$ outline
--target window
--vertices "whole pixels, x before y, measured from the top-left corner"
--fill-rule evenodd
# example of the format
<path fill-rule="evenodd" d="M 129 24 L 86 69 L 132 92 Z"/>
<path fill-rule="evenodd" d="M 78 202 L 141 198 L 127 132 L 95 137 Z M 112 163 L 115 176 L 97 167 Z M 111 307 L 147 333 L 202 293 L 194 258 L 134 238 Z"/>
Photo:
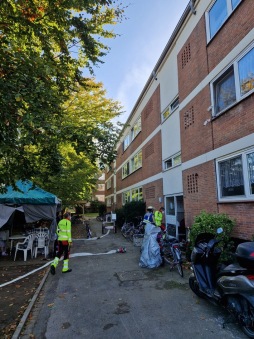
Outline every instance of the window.
<path fill-rule="evenodd" d="M 111 197 L 107 198 L 106 199 L 106 206 L 109 206 L 107 207 L 111 206 Z"/>
<path fill-rule="evenodd" d="M 142 167 L 142 151 L 138 152 L 131 160 L 131 171 L 133 172 L 137 170 L 138 168 Z"/>
<path fill-rule="evenodd" d="M 137 188 L 133 189 L 131 191 L 131 201 L 139 201 L 143 200 L 143 196 L 142 187 Z"/>
<path fill-rule="evenodd" d="M 105 185 L 103 184 L 98 184 L 97 186 L 97 190 L 100 191 L 104 191 L 105 189 Z"/>
<path fill-rule="evenodd" d="M 242 200 L 245 199 L 254 199 L 254 150 L 250 151 L 247 151 L 230 158 L 220 161 L 219 160 L 217 164 L 218 180 L 218 185 L 219 199 L 224 200 L 233 198 Z"/>
<path fill-rule="evenodd" d="M 141 130 L 141 117 L 139 117 L 137 121 L 135 123 L 131 131 L 131 140 L 134 140 L 137 135 L 138 135 Z"/>
<path fill-rule="evenodd" d="M 122 196 L 123 196 L 123 204 L 124 204 L 131 201 L 131 196 L 130 191 L 125 191 L 127 192 L 124 192 Z"/>
<path fill-rule="evenodd" d="M 137 187 L 139 188 L 136 188 L 123 192 L 122 196 L 123 200 L 123 204 L 124 204 L 131 201 L 139 201 L 143 200 L 143 196 L 142 187 Z"/>
<path fill-rule="evenodd" d="M 125 138 L 123 144 L 123 150 L 125 151 L 128 147 L 130 144 L 130 135 L 128 134 Z"/>
<path fill-rule="evenodd" d="M 206 17 L 208 36 L 208 40 L 212 39 L 213 37 L 219 30 L 229 16 L 230 16 L 237 6 L 241 1 L 242 0 L 216 0 L 213 4 L 209 11 L 207 12 Z"/>
<path fill-rule="evenodd" d="M 179 105 L 179 97 L 178 97 L 171 103 L 170 108 L 171 106 L 171 111 L 173 112 Z"/>
<path fill-rule="evenodd" d="M 122 168 L 122 179 L 123 179 L 127 176 L 141 167 L 142 167 L 142 150 L 135 154 L 134 156 L 131 160 L 126 163 Z"/>
<path fill-rule="evenodd" d="M 238 66 L 239 76 L 240 92 L 241 96 L 244 95 L 250 91 L 253 90 L 254 86 L 254 48 L 250 51 L 239 61 Z"/>
<path fill-rule="evenodd" d="M 236 93 L 233 67 L 232 67 L 224 74 L 214 83 L 215 91 L 215 104 L 216 102 L 215 108 L 218 113 L 222 111 L 226 108 L 228 107 L 236 101 Z"/>
<path fill-rule="evenodd" d="M 128 162 L 123 166 L 122 171 L 122 178 L 124 178 L 130 174 L 129 162 Z"/>
<path fill-rule="evenodd" d="M 239 101 L 244 97 L 248 95 L 254 91 L 254 47 L 245 54 L 239 58 L 221 75 L 212 83 L 213 103 L 213 115 L 215 116 L 219 114 L 228 108 L 235 103 Z"/>
<path fill-rule="evenodd" d="M 241 0 L 231 0 L 232 2 L 232 9 L 234 10 L 238 4 L 239 4 Z"/>
<path fill-rule="evenodd" d="M 162 122 L 166 120 L 173 112 L 179 105 L 179 97 L 178 97 L 172 101 L 172 102 L 162 114 Z"/>
<path fill-rule="evenodd" d="M 111 179 L 109 179 L 106 184 L 107 189 L 111 188 Z"/>
<path fill-rule="evenodd" d="M 178 154 L 164 161 L 164 170 L 166 170 L 181 164 L 181 154 Z"/>

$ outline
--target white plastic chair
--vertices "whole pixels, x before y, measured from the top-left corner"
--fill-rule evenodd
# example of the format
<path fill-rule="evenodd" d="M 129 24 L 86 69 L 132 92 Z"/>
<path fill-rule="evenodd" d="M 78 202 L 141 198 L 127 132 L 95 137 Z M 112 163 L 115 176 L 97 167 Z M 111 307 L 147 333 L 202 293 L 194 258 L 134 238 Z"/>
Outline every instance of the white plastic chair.
<path fill-rule="evenodd" d="M 31 259 L 33 256 L 33 246 L 34 236 L 35 235 L 31 234 L 25 238 L 23 242 L 19 242 L 16 244 L 16 248 L 15 252 L 14 261 L 16 260 L 16 255 L 18 251 L 23 251 L 24 253 L 24 261 L 28 260 L 27 259 L 27 252 L 30 251 L 31 251 Z"/>
<path fill-rule="evenodd" d="M 44 251 L 45 258 L 47 257 L 49 250 L 49 239 L 48 234 L 44 232 L 40 232 L 35 235 L 34 255 L 35 259 L 37 256 L 38 249 L 43 249 Z"/>

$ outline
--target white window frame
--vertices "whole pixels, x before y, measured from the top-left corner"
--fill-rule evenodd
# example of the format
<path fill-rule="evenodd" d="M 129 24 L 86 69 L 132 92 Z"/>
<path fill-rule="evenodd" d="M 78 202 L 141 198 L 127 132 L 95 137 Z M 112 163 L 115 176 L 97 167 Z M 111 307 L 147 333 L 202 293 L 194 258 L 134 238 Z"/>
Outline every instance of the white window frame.
<path fill-rule="evenodd" d="M 212 37 L 211 35 L 210 28 L 210 12 L 213 7 L 218 0 L 216 0 L 212 2 L 211 6 L 210 6 L 205 14 L 206 22 L 207 41 L 208 42 L 216 35 L 223 25 L 228 18 L 240 4 L 242 0 L 237 4 L 235 8 L 233 8 L 231 0 L 225 0 L 226 2 L 227 10 L 227 14 L 224 20 L 214 33 Z"/>
<path fill-rule="evenodd" d="M 163 167 L 164 171 L 168 170 L 177 166 L 181 165 L 182 161 L 181 163 L 181 153 L 178 153 L 168 158 L 163 161 Z M 169 166 L 167 165 L 168 161 L 169 162 L 173 165 Z M 180 157 L 180 162 L 175 159 L 179 158 Z"/>
<path fill-rule="evenodd" d="M 216 166 L 217 188 L 217 193 L 219 202 L 236 201 L 244 201 L 249 200 L 247 201 L 253 200 L 254 202 L 254 194 L 251 194 L 250 189 L 250 182 L 248 166 L 247 160 L 247 156 L 252 153 L 254 153 L 254 148 L 250 148 L 252 149 L 247 149 L 240 152 L 237 152 L 232 155 L 233 154 L 217 159 L 216 160 Z M 236 158 L 237 157 L 241 157 L 242 163 L 244 192 L 244 195 L 226 196 L 222 196 L 221 191 L 220 165 L 220 163 L 224 162 L 228 160 Z"/>
<path fill-rule="evenodd" d="M 142 167 L 142 150 L 140 150 L 128 161 L 122 166 L 122 179 L 123 179 L 131 174 L 137 170 Z"/>
<path fill-rule="evenodd" d="M 125 136 L 123 143 L 123 149 L 124 151 L 129 147 L 130 143 L 130 134 L 129 134 Z"/>
<path fill-rule="evenodd" d="M 176 96 L 172 101 L 168 107 L 161 113 L 161 121 L 163 122 L 168 119 L 171 115 L 179 106 L 179 96 Z M 176 102 L 177 104 L 174 107 L 174 105 Z"/>
<path fill-rule="evenodd" d="M 142 150 L 138 151 L 140 152 L 137 152 L 131 160 L 131 164 L 130 169 L 131 167 L 131 173 L 132 173 L 142 167 Z"/>
<path fill-rule="evenodd" d="M 143 189 L 141 185 L 140 187 L 136 187 L 126 191 L 122 193 L 122 201 L 123 205 L 128 202 L 135 201 L 142 201 L 143 199 Z M 137 199 L 135 198 L 133 198 L 133 191 L 136 190 L 138 191 Z"/>
<path fill-rule="evenodd" d="M 108 179 L 106 183 L 106 188 L 109 189 L 110 189 L 112 185 L 111 182 L 112 181 L 110 177 L 109 181 Z"/>
<path fill-rule="evenodd" d="M 106 205 L 107 207 L 111 207 L 111 197 L 107 197 L 106 200 Z"/>
<path fill-rule="evenodd" d="M 122 179 L 128 176 L 129 174 L 130 176 L 130 163 L 128 162 L 124 164 L 122 168 Z"/>
<path fill-rule="evenodd" d="M 141 121 L 141 115 L 136 121 L 133 126 L 131 130 L 131 141 L 133 141 L 141 131 L 142 130 Z"/>
<path fill-rule="evenodd" d="M 250 95 L 254 92 L 254 88 L 251 89 L 247 92 L 242 95 L 241 92 L 241 88 L 239 78 L 239 71 L 238 67 L 239 63 L 250 51 L 254 51 L 254 44 L 251 45 L 251 46 L 240 55 L 225 69 L 210 83 L 211 96 L 212 108 L 212 116 L 214 117 L 218 116 L 229 109 L 229 108 L 233 106 Z M 223 78 L 228 72 L 230 68 L 233 68 L 234 77 L 235 89 L 235 93 L 236 97 L 235 101 L 223 109 L 221 111 L 217 112 L 216 101 L 216 84 L 217 86 L 219 80 Z"/>

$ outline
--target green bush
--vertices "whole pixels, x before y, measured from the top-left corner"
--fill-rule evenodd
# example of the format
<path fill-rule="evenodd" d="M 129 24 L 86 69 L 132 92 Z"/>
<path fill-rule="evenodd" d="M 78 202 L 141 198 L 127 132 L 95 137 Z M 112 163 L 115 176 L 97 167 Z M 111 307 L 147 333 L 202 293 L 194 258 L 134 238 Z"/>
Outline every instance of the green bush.
<path fill-rule="evenodd" d="M 203 211 L 198 215 L 196 216 L 193 224 L 190 230 L 190 244 L 191 250 L 194 246 L 197 236 L 201 233 L 210 233 L 215 234 L 217 238 L 221 240 L 218 246 L 222 248 L 223 250 L 219 261 L 227 263 L 233 261 L 232 252 L 233 246 L 233 242 L 231 239 L 231 234 L 233 229 L 235 225 L 235 221 L 231 220 L 226 214 L 211 214 Z M 217 234 L 217 229 L 221 227 L 224 231 L 220 234 Z"/>
<path fill-rule="evenodd" d="M 136 218 L 140 216 L 143 217 L 145 213 L 146 209 L 146 205 L 145 202 L 141 201 L 132 201 L 127 203 L 121 208 L 116 210 L 116 215 L 117 217 L 116 222 L 118 226 L 122 226 L 124 222 L 136 222 L 137 220 Z"/>

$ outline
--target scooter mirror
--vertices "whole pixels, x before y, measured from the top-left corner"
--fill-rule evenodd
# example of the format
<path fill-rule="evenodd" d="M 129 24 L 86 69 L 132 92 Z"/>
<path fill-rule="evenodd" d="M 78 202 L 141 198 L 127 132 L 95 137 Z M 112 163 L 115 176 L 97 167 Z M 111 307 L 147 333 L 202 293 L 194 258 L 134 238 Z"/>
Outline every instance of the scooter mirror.
<path fill-rule="evenodd" d="M 221 227 L 217 229 L 217 234 L 219 234 L 223 233 L 223 227 L 222 229 Z"/>

